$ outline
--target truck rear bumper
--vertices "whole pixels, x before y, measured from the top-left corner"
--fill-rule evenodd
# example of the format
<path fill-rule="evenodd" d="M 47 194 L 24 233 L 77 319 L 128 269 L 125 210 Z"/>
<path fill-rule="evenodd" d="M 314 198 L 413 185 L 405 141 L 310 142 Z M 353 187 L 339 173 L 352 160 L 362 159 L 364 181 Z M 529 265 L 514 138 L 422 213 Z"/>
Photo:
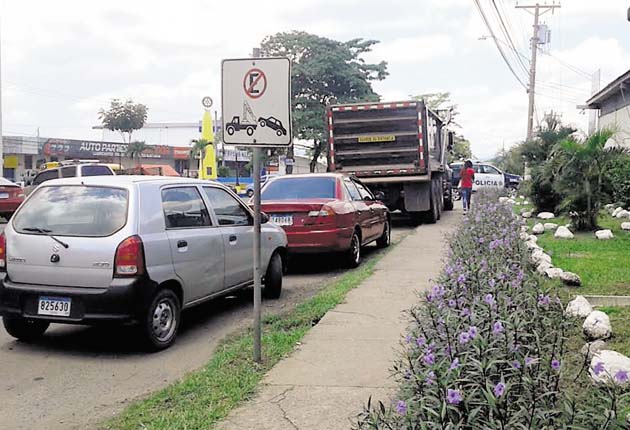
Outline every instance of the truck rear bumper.
<path fill-rule="evenodd" d="M 398 183 L 421 182 L 427 182 L 431 180 L 430 175 L 414 175 L 412 176 L 387 176 L 369 177 L 365 177 L 359 176 L 362 183 L 369 184 L 376 184 L 381 183 L 385 184 Z"/>

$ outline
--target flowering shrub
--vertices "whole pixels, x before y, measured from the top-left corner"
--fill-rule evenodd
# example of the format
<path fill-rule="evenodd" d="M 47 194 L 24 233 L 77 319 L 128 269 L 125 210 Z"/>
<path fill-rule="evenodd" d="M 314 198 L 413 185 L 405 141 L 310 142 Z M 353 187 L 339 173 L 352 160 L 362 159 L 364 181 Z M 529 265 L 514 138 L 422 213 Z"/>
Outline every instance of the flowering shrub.
<path fill-rule="evenodd" d="M 604 411 L 615 410 L 607 399 L 615 398 L 599 390 L 593 395 L 589 390 L 578 396 L 570 395 L 563 384 L 568 333 L 575 323 L 565 318 L 561 301 L 555 294 L 544 289 L 536 276 L 528 269 L 526 249 L 518 237 L 522 221 L 514 216 L 509 206 L 498 203 L 496 196 L 483 191 L 477 197 L 471 211 L 449 241 L 450 248 L 443 270 L 423 302 L 411 310 L 412 322 L 405 339 L 403 355 L 393 369 L 401 387 L 393 406 L 374 405 L 370 403 L 359 417 L 357 429 L 597 429 L 612 428 L 616 414 L 592 413 L 597 407 Z M 577 407 L 583 401 L 593 405 L 595 409 L 584 412 Z M 583 380 L 588 381 L 587 372 L 580 372 Z"/>

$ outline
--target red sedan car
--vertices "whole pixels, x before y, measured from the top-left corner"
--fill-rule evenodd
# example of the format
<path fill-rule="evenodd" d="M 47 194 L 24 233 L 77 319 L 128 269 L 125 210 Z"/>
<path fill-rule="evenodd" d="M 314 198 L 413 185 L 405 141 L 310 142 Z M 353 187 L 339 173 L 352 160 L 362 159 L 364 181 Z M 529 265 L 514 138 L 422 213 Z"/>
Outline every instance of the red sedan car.
<path fill-rule="evenodd" d="M 349 266 L 354 267 L 359 266 L 361 259 L 361 247 L 374 242 L 380 247 L 390 246 L 391 228 L 390 215 L 387 207 L 375 199 L 372 193 L 358 181 L 338 174 L 309 174 L 280 176 L 266 183 L 261 192 L 262 210 L 270 216 L 271 221 L 283 227 L 287 233 L 289 252 L 294 254 L 339 252 L 344 254 Z"/>
<path fill-rule="evenodd" d="M 7 179 L 0 177 L 0 216 L 8 220 L 22 203 L 25 197 L 24 191 L 21 187 Z"/>

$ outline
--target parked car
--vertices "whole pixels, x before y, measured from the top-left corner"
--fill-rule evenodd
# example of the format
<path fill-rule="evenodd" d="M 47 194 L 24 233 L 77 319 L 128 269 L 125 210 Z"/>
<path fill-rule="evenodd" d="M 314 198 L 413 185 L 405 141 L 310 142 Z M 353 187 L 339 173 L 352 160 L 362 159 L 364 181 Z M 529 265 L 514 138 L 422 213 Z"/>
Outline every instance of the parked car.
<path fill-rule="evenodd" d="M 523 179 L 522 176 L 505 172 L 504 173 L 505 183 L 505 187 L 510 189 L 517 190 L 519 187 Z"/>
<path fill-rule="evenodd" d="M 261 187 L 268 181 L 279 176 L 279 175 L 275 174 L 271 174 L 269 175 L 265 175 L 261 176 Z M 246 192 L 246 196 L 250 198 L 254 195 L 254 185 L 255 184 L 251 183 L 247 185 Z"/>
<path fill-rule="evenodd" d="M 236 195 L 218 183 L 185 178 L 171 178 L 151 176 L 103 176 L 62 179 L 47 181 L 29 196 L 0 236 L 0 310 L 7 333 L 19 339 L 32 339 L 44 333 L 50 323 L 91 324 L 103 322 L 134 323 L 139 325 L 148 346 L 153 349 L 163 349 L 174 343 L 180 323 L 180 311 L 213 298 L 253 285 L 253 213 Z M 265 298 L 280 297 L 287 250 L 287 239 L 284 231 L 263 216 L 262 264 Z"/>
<path fill-rule="evenodd" d="M 505 185 L 505 178 L 503 173 L 497 168 L 488 163 L 478 162 L 473 162 L 473 168 L 475 172 L 475 178 L 473 184 L 473 191 L 477 191 L 481 188 L 490 187 L 496 187 L 503 188 Z M 454 187 L 458 187 L 461 175 L 461 170 L 463 166 L 463 162 L 450 163 L 450 168 L 453 170 L 452 183 Z"/>
<path fill-rule="evenodd" d="M 27 195 L 38 186 L 43 183 L 50 180 L 60 178 L 62 178 L 96 176 L 110 176 L 115 175 L 114 171 L 108 164 L 92 163 L 69 163 L 69 164 L 43 170 L 38 173 L 32 181 L 31 186 L 25 187 L 25 194 Z"/>
<path fill-rule="evenodd" d="M 349 267 L 357 267 L 361 260 L 361 247 L 374 242 L 380 247 L 389 246 L 391 237 L 391 223 L 389 210 L 359 181 L 337 174 L 322 174 L 292 175 L 281 176 L 267 183 L 261 193 L 262 210 L 270 216 L 271 221 L 285 229 L 288 239 L 289 254 L 338 252 L 343 254 Z"/>
<path fill-rule="evenodd" d="M 21 204 L 25 197 L 24 190 L 20 186 L 5 178 L 0 178 L 0 216 L 8 220 L 10 219 L 13 214 Z"/>

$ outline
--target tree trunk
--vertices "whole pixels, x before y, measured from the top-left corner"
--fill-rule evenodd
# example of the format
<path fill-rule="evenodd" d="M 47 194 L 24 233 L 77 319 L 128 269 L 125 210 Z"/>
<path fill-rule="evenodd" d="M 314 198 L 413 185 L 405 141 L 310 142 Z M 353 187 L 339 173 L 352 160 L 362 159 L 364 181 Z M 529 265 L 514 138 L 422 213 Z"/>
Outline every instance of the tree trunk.
<path fill-rule="evenodd" d="M 287 150 L 286 157 L 294 160 L 294 149 L 293 145 L 290 145 Z M 285 163 L 285 170 L 286 174 L 292 174 L 293 172 L 293 165 L 286 165 Z"/>
<path fill-rule="evenodd" d="M 587 229 L 591 230 L 595 227 L 595 223 L 594 219 L 595 217 L 593 213 L 592 202 L 592 193 L 590 181 L 589 182 L 588 177 L 585 181 L 585 188 L 587 203 L 587 214 L 588 224 Z"/>

